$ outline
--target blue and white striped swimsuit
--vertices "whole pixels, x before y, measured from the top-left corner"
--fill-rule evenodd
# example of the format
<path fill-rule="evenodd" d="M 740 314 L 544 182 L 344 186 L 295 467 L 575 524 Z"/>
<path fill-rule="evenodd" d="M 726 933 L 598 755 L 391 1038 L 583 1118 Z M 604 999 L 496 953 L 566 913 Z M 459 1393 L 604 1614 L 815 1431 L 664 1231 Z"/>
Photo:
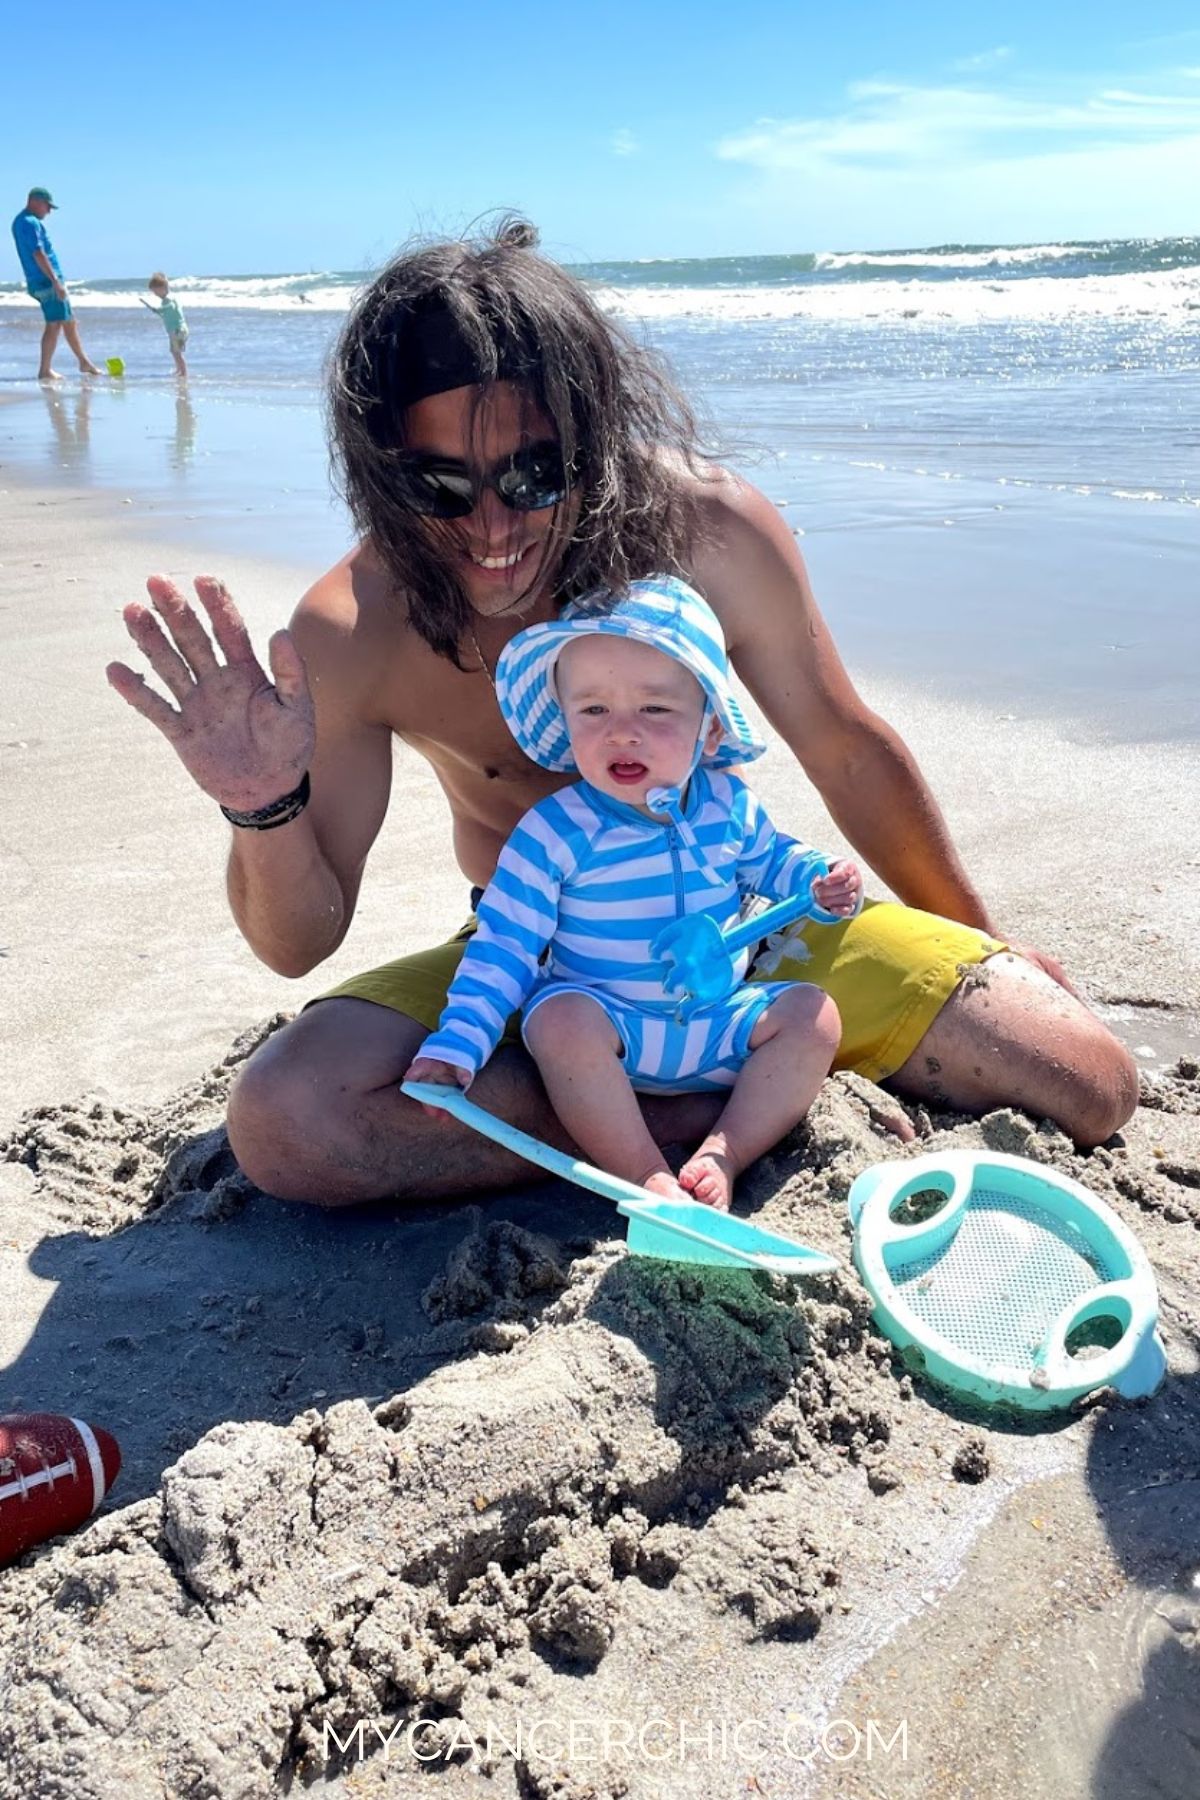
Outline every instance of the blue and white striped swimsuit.
<path fill-rule="evenodd" d="M 478 925 L 455 976 L 436 1032 L 422 1043 L 420 1054 L 476 1073 L 493 1053 L 510 1014 L 525 1007 L 525 1018 L 552 993 L 585 992 L 604 1008 L 622 1039 L 630 1081 L 638 1090 L 668 1092 L 731 1086 L 748 1052 L 749 1035 L 766 1005 L 793 983 L 741 983 L 724 999 L 677 1022 L 675 998 L 663 986 L 650 948 L 665 924 L 688 913 L 706 912 L 724 929 L 737 920 L 745 897 L 786 898 L 806 888 L 818 859 L 812 848 L 776 831 L 756 797 L 738 776 L 699 767 L 690 780 L 683 819 L 694 853 L 677 825 L 655 821 L 581 781 L 541 801 L 524 816 L 505 845 L 477 911 Z M 744 975 L 749 953 L 743 953 L 738 973 Z"/>

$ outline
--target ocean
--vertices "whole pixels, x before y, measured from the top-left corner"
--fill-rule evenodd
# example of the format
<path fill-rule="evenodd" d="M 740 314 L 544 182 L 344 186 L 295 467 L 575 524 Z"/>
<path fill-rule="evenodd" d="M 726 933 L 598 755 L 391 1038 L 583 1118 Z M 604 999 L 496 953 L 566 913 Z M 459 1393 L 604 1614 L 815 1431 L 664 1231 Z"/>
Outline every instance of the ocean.
<path fill-rule="evenodd" d="M 1200 237 L 593 264 L 575 269 L 609 313 L 664 356 L 698 409 L 708 444 L 779 503 L 802 545 L 843 651 L 851 662 L 966 695 L 1007 695 L 1018 706 L 1076 716 L 1087 729 L 1134 738 L 1200 738 Z M 144 280 L 71 282 L 85 344 L 94 358 L 123 357 L 125 380 L 42 391 L 29 379 L 41 320 L 17 284 L 0 285 L 0 397 L 27 399 L 0 414 L 0 454 L 22 479 L 102 483 L 154 497 L 155 513 L 207 545 L 262 549 L 314 573 L 347 546 L 349 524 L 330 490 L 320 406 L 323 369 L 341 318 L 366 274 L 313 271 L 279 275 L 172 277 L 191 328 L 188 389 L 176 390 L 161 326 L 137 304 Z"/>

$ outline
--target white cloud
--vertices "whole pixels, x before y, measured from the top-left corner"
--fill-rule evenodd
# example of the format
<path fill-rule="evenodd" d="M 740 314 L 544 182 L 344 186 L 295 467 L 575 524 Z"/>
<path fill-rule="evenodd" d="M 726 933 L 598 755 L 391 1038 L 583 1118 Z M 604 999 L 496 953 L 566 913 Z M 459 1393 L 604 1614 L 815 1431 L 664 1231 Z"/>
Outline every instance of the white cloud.
<path fill-rule="evenodd" d="M 923 85 L 876 78 L 847 86 L 840 104 L 814 115 L 759 120 L 712 145 L 732 178 L 720 199 L 761 247 L 853 248 L 944 243 L 1004 243 L 1186 234 L 1195 230 L 1195 195 L 1200 167 L 1200 96 L 1175 67 L 1145 78 L 1143 91 L 1111 77 L 935 82 Z"/>
<path fill-rule="evenodd" d="M 844 109 L 821 117 L 764 120 L 720 140 L 715 147 L 716 157 L 764 171 L 823 177 L 835 169 L 886 165 L 888 172 L 944 165 L 947 160 L 1027 158 L 1067 141 L 1096 150 L 1161 142 L 1200 131 L 1200 95 L 1137 92 L 1113 87 L 1066 98 L 1031 89 L 1022 91 L 962 85 L 918 86 L 872 80 L 850 84 Z"/>
<path fill-rule="evenodd" d="M 1200 28 L 1190 28 L 1176 32 L 1156 35 L 1151 37 L 1131 41 L 1130 48 L 1160 48 L 1165 45 L 1172 45 L 1193 41 L 1200 37 Z"/>
<path fill-rule="evenodd" d="M 1098 97 L 1100 101 L 1138 106 L 1154 107 L 1190 106 L 1194 104 L 1188 96 L 1146 94 L 1123 89 L 1103 89 Z"/>
<path fill-rule="evenodd" d="M 623 157 L 631 156 L 640 152 L 641 145 L 630 130 L 626 128 L 619 128 L 612 136 L 609 147 L 613 154 Z"/>
<path fill-rule="evenodd" d="M 956 59 L 950 66 L 956 73 L 969 73 L 996 66 L 1008 60 L 1013 54 L 1010 46 L 998 46 L 974 55 Z"/>

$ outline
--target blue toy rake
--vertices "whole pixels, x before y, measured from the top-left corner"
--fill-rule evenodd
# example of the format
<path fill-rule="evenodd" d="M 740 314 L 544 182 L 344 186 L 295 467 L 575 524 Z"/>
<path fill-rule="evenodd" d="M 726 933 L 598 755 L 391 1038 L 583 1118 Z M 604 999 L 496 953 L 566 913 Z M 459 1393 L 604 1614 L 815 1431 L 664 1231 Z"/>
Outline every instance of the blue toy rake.
<path fill-rule="evenodd" d="M 677 1014 L 682 1020 L 698 1007 L 721 1000 L 731 991 L 737 979 L 736 959 L 741 951 L 805 916 L 826 924 L 846 923 L 842 917 L 822 909 L 812 897 L 812 881 L 806 891 L 774 905 L 723 932 L 712 917 L 703 913 L 688 914 L 668 924 L 652 944 L 652 957 L 665 966 L 663 985 L 678 998 Z M 816 860 L 812 880 L 828 874 L 829 865 L 824 859 Z"/>

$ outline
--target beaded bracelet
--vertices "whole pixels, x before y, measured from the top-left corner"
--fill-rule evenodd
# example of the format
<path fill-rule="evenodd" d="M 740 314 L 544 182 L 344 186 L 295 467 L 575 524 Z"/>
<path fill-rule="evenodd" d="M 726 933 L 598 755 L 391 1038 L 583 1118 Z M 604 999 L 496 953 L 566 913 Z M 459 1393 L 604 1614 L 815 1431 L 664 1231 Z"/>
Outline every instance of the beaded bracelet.
<path fill-rule="evenodd" d="M 310 778 L 307 771 L 298 786 L 289 793 L 261 808 L 249 811 L 238 811 L 221 805 L 220 810 L 226 819 L 235 827 L 256 830 L 269 830 L 285 824 L 297 817 L 304 809 L 310 799 Z"/>

